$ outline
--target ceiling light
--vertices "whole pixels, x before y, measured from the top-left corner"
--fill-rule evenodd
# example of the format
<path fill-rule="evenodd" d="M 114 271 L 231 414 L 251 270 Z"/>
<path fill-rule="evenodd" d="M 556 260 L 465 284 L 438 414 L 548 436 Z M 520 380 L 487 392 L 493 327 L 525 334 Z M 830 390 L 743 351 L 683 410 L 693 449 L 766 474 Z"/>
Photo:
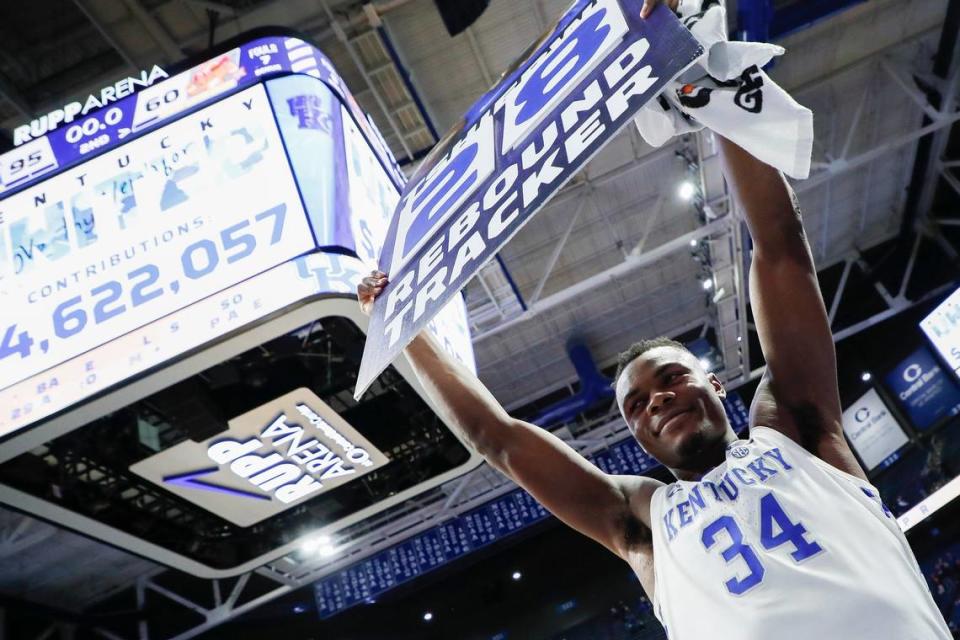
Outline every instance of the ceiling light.
<path fill-rule="evenodd" d="M 307 555 L 318 555 L 321 557 L 328 557 L 336 553 L 336 548 L 332 539 L 325 535 L 311 535 L 302 541 L 299 548 L 302 554 Z"/>
<path fill-rule="evenodd" d="M 433 613 L 428 611 L 423 614 L 423 620 L 427 622 L 430 622 L 433 618 Z"/>
<path fill-rule="evenodd" d="M 863 372 L 861 375 L 861 380 L 864 382 L 869 382 L 872 378 L 872 374 L 869 372 Z"/>
<path fill-rule="evenodd" d="M 519 581 L 522 577 L 522 573 L 518 571 L 514 571 L 512 575 L 512 579 L 515 581 Z"/>
<path fill-rule="evenodd" d="M 702 286 L 705 291 L 709 291 L 713 287 L 714 283 L 712 278 L 706 278 L 701 282 Z"/>
<path fill-rule="evenodd" d="M 692 248 L 696 248 L 698 245 L 699 244 L 697 239 L 691 239 L 690 242 L 690 247 Z"/>
<path fill-rule="evenodd" d="M 685 201 L 690 201 L 693 197 L 695 193 L 695 187 L 693 183 L 689 180 L 683 182 L 679 185 L 677 193 L 680 198 Z"/>
<path fill-rule="evenodd" d="M 300 545 L 300 551 L 306 554 L 312 554 L 317 552 L 322 546 L 326 546 L 330 544 L 330 541 L 328 537 L 321 535 L 312 535 L 303 540 Z"/>

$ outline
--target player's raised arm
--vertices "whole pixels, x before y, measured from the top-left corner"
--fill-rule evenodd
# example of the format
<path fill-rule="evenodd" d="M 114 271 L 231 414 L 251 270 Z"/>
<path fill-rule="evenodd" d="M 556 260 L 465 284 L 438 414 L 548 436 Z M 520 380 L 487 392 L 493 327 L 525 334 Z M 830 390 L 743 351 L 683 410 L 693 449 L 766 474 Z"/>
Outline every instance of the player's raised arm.
<path fill-rule="evenodd" d="M 797 199 L 782 174 L 729 141 L 721 139 L 725 175 L 744 214 L 753 240 L 753 253 L 749 279 L 750 299 L 767 370 L 756 395 L 751 413 L 751 422 L 781 431 L 818 456 L 842 470 L 862 476 L 862 472 L 843 436 L 834 344 L 812 257 L 805 234 Z"/>
<path fill-rule="evenodd" d="M 512 418 L 473 373 L 445 353 L 426 332 L 413 340 L 405 351 L 418 378 L 444 419 L 462 434 L 487 461 L 530 493 L 547 509 L 567 524 L 602 544 L 625 559 L 637 544 L 648 544 L 649 498 L 658 482 L 647 478 L 613 476 L 603 473 L 556 436 L 534 425 Z M 359 286 L 358 293 L 362 309 L 369 314 L 374 299 L 388 283 L 383 273 L 375 272 Z"/>

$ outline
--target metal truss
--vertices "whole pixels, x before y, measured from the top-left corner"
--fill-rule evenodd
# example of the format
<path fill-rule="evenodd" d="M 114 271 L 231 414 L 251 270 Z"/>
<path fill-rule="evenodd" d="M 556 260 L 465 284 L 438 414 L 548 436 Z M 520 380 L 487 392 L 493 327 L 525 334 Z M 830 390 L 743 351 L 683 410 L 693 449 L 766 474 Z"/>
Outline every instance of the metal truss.
<path fill-rule="evenodd" d="M 708 307 L 709 325 L 715 329 L 716 345 L 721 357 L 721 366 L 713 372 L 725 383 L 736 381 L 748 375 L 750 370 L 746 307 L 747 293 L 747 276 L 745 269 L 747 264 L 745 223 L 730 194 L 722 174 L 720 153 L 716 138 L 711 132 L 703 132 L 696 137 L 697 162 L 695 171 L 700 197 L 696 202 L 704 219 L 709 220 L 722 216 L 729 216 L 730 222 L 723 233 L 711 237 L 707 243 L 707 278 L 703 281 L 708 287 L 705 292 L 710 300 Z"/>
<path fill-rule="evenodd" d="M 121 0 L 123 4 L 138 23 L 143 27 L 158 46 L 169 62 L 179 61 L 183 56 L 182 50 L 159 21 L 150 13 L 144 7 L 139 0 Z"/>
<path fill-rule="evenodd" d="M 379 92 L 371 75 L 380 72 L 381 68 L 373 69 L 368 69 L 356 47 L 354 41 L 347 36 L 346 32 L 331 10 L 326 0 L 320 0 L 320 4 L 334 33 L 346 49 L 350 57 L 387 121 L 390 128 L 404 152 L 408 160 L 413 160 L 413 152 L 407 139 L 407 135 L 401 128 L 396 119 L 395 115 Z M 399 72 L 389 59 L 381 66 L 384 71 L 389 69 L 399 77 Z"/>

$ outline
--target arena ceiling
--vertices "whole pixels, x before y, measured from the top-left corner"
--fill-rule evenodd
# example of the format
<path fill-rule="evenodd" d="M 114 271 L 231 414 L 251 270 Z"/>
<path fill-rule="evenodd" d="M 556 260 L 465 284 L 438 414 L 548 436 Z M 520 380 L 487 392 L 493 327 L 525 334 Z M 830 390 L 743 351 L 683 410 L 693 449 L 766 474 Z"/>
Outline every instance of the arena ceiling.
<path fill-rule="evenodd" d="M 756 354 L 748 354 L 750 328 L 737 256 L 746 241 L 721 184 L 709 140 L 695 135 L 652 150 L 631 127 L 619 136 L 536 217 L 466 289 L 480 376 L 504 405 L 515 410 L 570 388 L 577 379 L 564 347 L 571 336 L 585 341 L 602 368 L 610 365 L 623 345 L 645 336 L 711 329 L 723 358 L 722 374 L 733 386 L 755 377 Z M 259 26 L 285 26 L 308 35 L 329 55 L 408 171 L 568 4 L 567 0 L 493 0 L 483 16 L 460 36 L 449 37 L 432 0 L 387 0 L 370 4 L 338 0 L 35 0 L 0 3 L 0 126 L 6 130 L 154 63 L 168 69 L 212 45 Z M 871 271 L 864 258 L 872 248 L 909 236 L 908 249 L 957 256 L 941 232 L 956 227 L 957 219 L 932 222 L 937 190 L 960 189 L 949 158 L 944 158 L 949 131 L 956 120 L 956 53 L 940 75 L 934 69 L 949 0 L 869 0 L 777 40 L 789 50 L 770 73 L 815 115 L 814 173 L 796 186 L 818 269 L 836 268 L 844 284 L 851 270 Z M 130 586 L 156 588 L 165 568 L 22 515 L 0 509 L 0 593 L 77 613 Z M 345 560 L 296 571 L 280 562 L 257 573 L 293 588 L 338 568 Z M 504 483 L 483 470 L 456 494 L 462 501 Z M 873 285 L 891 314 L 916 302 L 901 289 Z M 451 500 L 410 505 L 403 518 L 439 517 Z M 699 206 L 678 197 L 676 187 L 693 175 L 703 196 Z M 368 553 L 359 536 L 351 559 Z M 690 246 L 710 246 L 710 261 Z M 834 327 L 840 335 L 857 329 L 857 325 Z M 717 284 L 708 292 L 700 283 L 707 277 Z M 944 97 L 937 105 L 929 99 L 932 91 Z M 370 532 L 398 522 L 371 524 Z"/>

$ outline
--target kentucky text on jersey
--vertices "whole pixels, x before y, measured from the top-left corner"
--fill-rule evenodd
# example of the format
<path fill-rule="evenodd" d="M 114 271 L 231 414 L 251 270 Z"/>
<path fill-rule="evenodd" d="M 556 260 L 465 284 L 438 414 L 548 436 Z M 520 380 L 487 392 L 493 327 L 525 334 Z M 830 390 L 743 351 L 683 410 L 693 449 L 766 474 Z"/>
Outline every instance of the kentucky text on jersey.
<path fill-rule="evenodd" d="M 670 508 L 663 516 L 663 527 L 669 541 L 673 541 L 680 529 L 687 527 L 698 519 L 702 513 L 709 511 L 714 504 L 721 502 L 735 502 L 739 498 L 741 486 L 746 486 L 766 483 L 770 478 L 793 470 L 793 466 L 786 460 L 778 447 L 774 447 L 746 462 L 744 466 L 731 466 L 718 483 L 706 480 L 698 483 L 687 492 L 687 499 Z"/>

